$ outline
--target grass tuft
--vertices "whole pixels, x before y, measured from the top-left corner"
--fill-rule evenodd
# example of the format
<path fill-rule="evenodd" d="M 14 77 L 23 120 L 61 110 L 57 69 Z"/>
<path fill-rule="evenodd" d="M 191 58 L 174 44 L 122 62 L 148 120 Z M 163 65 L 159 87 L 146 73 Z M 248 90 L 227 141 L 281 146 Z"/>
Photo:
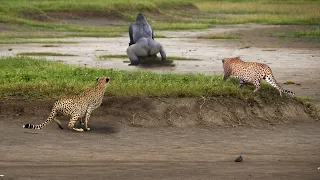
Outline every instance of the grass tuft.
<path fill-rule="evenodd" d="M 78 56 L 76 55 L 70 54 L 66 54 L 51 52 L 22 52 L 24 53 L 19 53 L 16 55 L 25 56 Z"/>
<path fill-rule="evenodd" d="M 289 84 L 294 84 L 296 83 L 290 80 L 287 81 L 282 84 L 291 85 Z"/>
<path fill-rule="evenodd" d="M 34 40 L 18 40 L 20 41 L 16 40 L 0 40 L 0 44 L 76 44 L 80 42 L 72 41 L 50 41 Z"/>
<path fill-rule="evenodd" d="M 110 54 L 112 55 L 105 55 L 99 56 L 99 59 L 105 59 L 106 60 L 112 58 L 128 58 L 128 55 L 124 54 L 117 54 L 119 55 L 115 54 Z"/>
<path fill-rule="evenodd" d="M 48 44 L 46 45 L 42 45 L 42 47 L 60 47 L 57 45 L 50 44 L 52 45 Z"/>
<path fill-rule="evenodd" d="M 154 38 L 170 38 L 165 36 L 165 35 L 160 34 L 156 34 L 155 36 L 154 34 Z"/>
<path fill-rule="evenodd" d="M 202 36 L 197 38 L 206 39 L 241 39 L 241 37 L 240 36 L 226 35 L 213 35 L 209 36 Z"/>
<path fill-rule="evenodd" d="M 298 30 L 294 32 L 294 36 L 297 37 L 318 37 L 319 39 L 320 35 L 320 28 L 314 28 L 316 29 L 308 30 Z"/>
<path fill-rule="evenodd" d="M 106 38 L 113 37 L 119 37 L 121 36 L 120 33 L 98 33 L 100 32 L 92 33 L 73 33 L 57 34 L 54 32 L 50 32 L 52 33 L 35 33 L 37 34 L 29 33 L 16 34 L 8 33 L 1 33 L 0 35 L 0 39 L 4 39 L 23 38 L 29 39 L 46 38 L 61 38 L 78 37 L 102 37 Z"/>

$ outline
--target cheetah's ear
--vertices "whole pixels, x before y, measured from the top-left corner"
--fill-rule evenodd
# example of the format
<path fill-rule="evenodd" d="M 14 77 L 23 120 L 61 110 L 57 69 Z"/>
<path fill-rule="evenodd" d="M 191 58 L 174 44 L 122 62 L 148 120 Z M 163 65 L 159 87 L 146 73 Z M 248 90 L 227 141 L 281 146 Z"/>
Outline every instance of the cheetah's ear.
<path fill-rule="evenodd" d="M 97 77 L 96 80 L 97 82 L 99 79 L 99 77 Z"/>
<path fill-rule="evenodd" d="M 106 80 L 107 84 L 110 80 L 110 77 L 107 77 Z"/>

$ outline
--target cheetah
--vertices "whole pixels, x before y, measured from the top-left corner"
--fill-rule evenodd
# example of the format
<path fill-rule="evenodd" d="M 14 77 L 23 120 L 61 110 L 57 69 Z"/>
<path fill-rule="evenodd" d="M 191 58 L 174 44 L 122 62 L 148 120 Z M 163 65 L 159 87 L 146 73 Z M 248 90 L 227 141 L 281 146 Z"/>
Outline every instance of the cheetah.
<path fill-rule="evenodd" d="M 239 87 L 241 87 L 247 82 L 252 83 L 254 84 L 256 88 L 255 88 L 254 92 L 257 92 L 260 88 L 260 83 L 261 79 L 265 80 L 279 91 L 281 98 L 283 93 L 289 94 L 294 96 L 294 92 L 290 91 L 284 89 L 278 85 L 269 66 L 265 64 L 256 62 L 245 62 L 240 59 L 240 57 L 233 57 L 235 58 L 230 58 L 222 60 L 224 71 L 224 76 L 223 80 L 227 80 L 230 76 L 233 77 L 240 79 L 240 82 Z"/>
<path fill-rule="evenodd" d="M 23 125 L 23 128 L 34 129 L 41 129 L 51 122 L 52 118 L 56 122 L 61 129 L 63 129 L 61 122 L 56 118 L 58 112 L 64 115 L 72 117 L 71 118 L 68 125 L 69 129 L 81 132 L 85 130 L 88 131 L 91 129 L 88 126 L 88 121 L 93 110 L 97 109 L 101 105 L 102 101 L 106 88 L 109 83 L 110 79 L 109 77 L 101 77 L 97 78 L 97 82 L 95 86 L 89 89 L 78 95 L 67 98 L 63 98 L 55 102 L 51 111 L 50 115 L 44 123 L 38 125 L 28 124 Z M 85 117 L 84 124 L 84 128 L 75 128 L 74 125 L 77 120 L 83 118 L 81 117 Z"/>

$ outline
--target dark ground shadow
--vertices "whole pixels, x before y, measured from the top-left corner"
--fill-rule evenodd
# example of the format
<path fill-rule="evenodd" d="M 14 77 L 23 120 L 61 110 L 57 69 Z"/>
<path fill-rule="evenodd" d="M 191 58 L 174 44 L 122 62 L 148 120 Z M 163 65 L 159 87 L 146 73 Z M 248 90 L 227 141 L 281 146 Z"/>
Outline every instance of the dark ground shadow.
<path fill-rule="evenodd" d="M 77 133 L 102 134 L 114 134 L 119 132 L 120 130 L 120 126 L 119 128 L 118 124 L 106 122 L 104 123 L 100 121 L 96 122 L 90 122 L 90 120 L 88 125 L 90 129 L 90 131 L 77 132 L 68 128 L 68 125 L 69 121 L 65 118 L 64 117 L 60 119 L 64 119 L 66 120 L 61 121 L 63 129 L 61 130 L 72 133 Z M 75 123 L 75 128 L 84 128 L 80 122 L 80 120 Z M 61 129 L 57 126 L 56 126 L 59 131 Z M 54 123 L 53 123 L 51 124 L 56 124 Z"/>
<path fill-rule="evenodd" d="M 139 60 L 140 62 L 138 66 L 140 68 L 145 68 L 162 67 L 175 67 L 175 65 L 172 60 L 169 59 L 163 60 L 155 55 L 156 56 L 139 57 Z M 130 63 L 130 61 L 123 61 L 126 62 Z"/>
<path fill-rule="evenodd" d="M 114 134 L 119 132 L 120 131 L 120 127 L 116 126 L 118 125 L 112 124 L 105 124 L 101 125 L 93 124 L 89 126 L 92 129 L 89 131 L 85 131 L 85 133 L 90 133 L 90 134 L 94 133 L 99 134 Z"/>

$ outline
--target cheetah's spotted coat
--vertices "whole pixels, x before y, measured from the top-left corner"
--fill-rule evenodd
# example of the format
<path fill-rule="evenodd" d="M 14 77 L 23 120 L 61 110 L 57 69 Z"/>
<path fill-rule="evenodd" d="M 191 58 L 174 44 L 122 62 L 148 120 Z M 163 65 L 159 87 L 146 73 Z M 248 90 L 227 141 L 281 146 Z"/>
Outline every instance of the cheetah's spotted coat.
<path fill-rule="evenodd" d="M 97 78 L 97 82 L 95 86 L 85 91 L 79 95 L 67 98 L 63 98 L 57 101 L 56 101 L 48 118 L 44 123 L 38 125 L 28 124 L 24 125 L 23 128 L 36 129 L 40 129 L 46 126 L 53 119 L 58 125 L 62 129 L 61 123 L 56 117 L 57 113 L 60 112 L 65 115 L 70 116 L 71 118 L 68 125 L 68 128 L 77 131 L 91 130 L 88 126 L 88 121 L 93 110 L 94 110 L 100 106 L 107 86 L 109 82 L 110 78 L 101 77 Z M 80 128 L 75 128 L 74 125 L 77 120 L 85 116 L 84 126 L 86 127 L 84 129 Z"/>
<path fill-rule="evenodd" d="M 236 58 L 231 58 L 223 60 L 222 59 L 224 71 L 224 80 L 226 80 L 231 76 L 240 79 L 240 83 L 239 87 L 243 86 L 245 82 L 253 83 L 254 84 L 256 88 L 255 88 L 254 92 L 257 92 L 260 88 L 260 84 L 261 78 L 265 80 L 274 87 L 279 90 L 280 95 L 281 97 L 283 92 L 289 94 L 294 95 L 294 93 L 290 91 L 284 89 L 280 86 L 277 83 L 269 66 L 265 64 L 256 62 L 246 62 L 242 61 L 239 57 L 234 57 Z"/>

